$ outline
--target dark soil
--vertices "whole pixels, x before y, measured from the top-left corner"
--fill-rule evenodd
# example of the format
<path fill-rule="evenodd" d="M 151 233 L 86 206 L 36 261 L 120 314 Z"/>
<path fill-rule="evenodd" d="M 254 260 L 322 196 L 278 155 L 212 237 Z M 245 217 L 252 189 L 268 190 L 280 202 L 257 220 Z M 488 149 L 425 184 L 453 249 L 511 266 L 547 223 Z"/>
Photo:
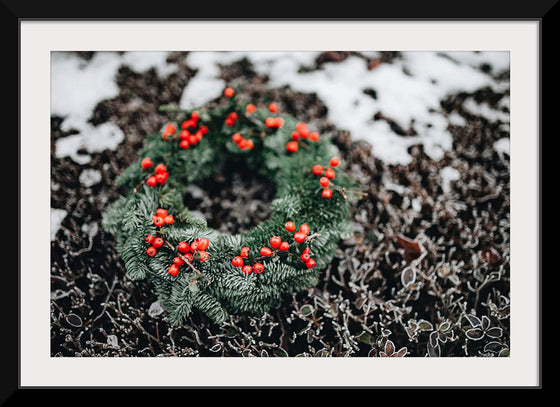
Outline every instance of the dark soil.
<path fill-rule="evenodd" d="M 453 149 L 438 163 L 427 157 L 420 145 L 409 148 L 414 160 L 408 165 L 388 166 L 374 157 L 367 142 L 352 140 L 351 135 L 328 122 L 327 108 L 315 94 L 298 93 L 287 87 L 274 89 L 267 86 L 268 78 L 259 76 L 246 59 L 222 68 L 222 78 L 252 100 L 274 100 L 280 108 L 332 136 L 351 174 L 369 194 L 352 206 L 351 216 L 355 227 L 354 237 L 340 243 L 338 252 L 317 286 L 286 298 L 281 307 L 264 316 L 232 315 L 223 326 L 215 325 L 196 311 L 184 326 L 172 328 L 158 305 L 154 292 L 146 281 L 134 282 L 127 278 L 112 237 L 101 228 L 101 218 L 106 206 L 120 195 L 114 183 L 116 177 L 137 159 L 145 135 L 158 131 L 168 118 L 157 112 L 161 104 L 178 103 L 184 87 L 196 72 L 185 64 L 184 52 L 169 56 L 181 69 L 162 80 L 154 70 L 139 74 L 124 66 L 118 71 L 119 96 L 99 103 L 92 115 L 92 124 L 112 121 L 122 128 L 128 138 L 115 150 L 92 154 L 92 162 L 82 167 L 68 158 L 52 158 L 51 206 L 69 211 L 51 245 L 51 356 L 148 356 L 165 355 L 208 356 L 403 356 L 432 356 L 505 356 L 509 347 L 509 156 L 496 153 L 492 143 L 510 135 L 495 124 L 466 112 L 462 105 L 467 97 L 493 105 L 504 95 L 489 90 L 449 97 L 440 104 L 445 113 L 455 112 L 466 118 L 466 126 L 449 126 L 453 136 Z M 185 200 L 190 209 L 207 218 L 209 225 L 224 232 L 243 233 L 267 217 L 274 190 L 263 180 L 241 170 L 192 186 Z M 443 194 L 440 170 L 448 165 L 460 171 L 460 179 L 451 184 L 451 194 Z M 79 174 L 88 167 L 101 172 L 102 181 L 88 188 L 79 182 Z M 320 69 L 323 63 L 343 61 L 348 53 L 323 53 L 309 70 Z M 399 57 L 399 53 L 384 53 L 377 61 L 364 58 L 370 69 Z M 51 118 L 51 140 L 68 135 L 60 130 L 61 118 Z M 404 138 L 414 129 L 400 129 Z M 375 98 L 375 90 L 365 90 Z"/>

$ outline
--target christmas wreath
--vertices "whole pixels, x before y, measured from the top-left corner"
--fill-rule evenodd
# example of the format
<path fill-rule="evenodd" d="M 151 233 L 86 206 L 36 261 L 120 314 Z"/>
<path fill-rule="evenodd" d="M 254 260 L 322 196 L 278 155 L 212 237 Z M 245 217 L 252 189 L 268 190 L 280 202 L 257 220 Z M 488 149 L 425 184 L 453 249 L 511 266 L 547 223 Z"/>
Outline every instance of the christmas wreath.
<path fill-rule="evenodd" d="M 340 168 L 344 165 L 338 157 L 338 150 L 329 139 L 288 114 L 279 114 L 277 104 L 256 106 L 243 100 L 233 88 L 225 88 L 223 96 L 213 106 L 188 111 L 164 105 L 161 110 L 170 114 L 170 121 L 159 133 L 149 136 L 137 162 L 122 172 L 116 180 L 124 194 L 108 206 L 103 218 L 103 227 L 114 236 L 128 275 L 133 279 L 147 279 L 152 283 L 160 302 L 167 311 L 171 325 L 182 324 L 195 307 L 217 323 L 223 322 L 229 312 L 237 313 L 248 312 L 262 314 L 280 305 L 283 295 L 316 285 L 321 270 L 326 268 L 336 253 L 339 241 L 352 235 L 349 217 L 349 193 L 356 185 Z M 271 216 L 247 233 L 234 235 L 219 232 L 209 227 L 203 219 L 192 216 L 184 204 L 185 188 L 192 182 L 207 179 L 225 168 L 234 168 L 242 163 L 252 171 L 266 177 L 276 187 Z"/>

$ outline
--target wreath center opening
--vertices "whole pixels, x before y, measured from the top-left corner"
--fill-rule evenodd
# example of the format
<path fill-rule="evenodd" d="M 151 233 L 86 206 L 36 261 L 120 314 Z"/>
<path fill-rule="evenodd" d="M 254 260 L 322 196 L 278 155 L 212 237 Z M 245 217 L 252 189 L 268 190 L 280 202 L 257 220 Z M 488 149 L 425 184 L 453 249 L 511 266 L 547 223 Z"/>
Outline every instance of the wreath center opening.
<path fill-rule="evenodd" d="M 217 173 L 211 178 L 194 182 L 187 187 L 183 202 L 192 215 L 206 220 L 208 226 L 222 233 L 237 234 L 242 234 L 246 233 L 268 218 L 272 214 L 271 204 L 275 194 L 275 188 L 268 178 L 258 174 L 242 163 L 227 164 L 223 170 Z"/>

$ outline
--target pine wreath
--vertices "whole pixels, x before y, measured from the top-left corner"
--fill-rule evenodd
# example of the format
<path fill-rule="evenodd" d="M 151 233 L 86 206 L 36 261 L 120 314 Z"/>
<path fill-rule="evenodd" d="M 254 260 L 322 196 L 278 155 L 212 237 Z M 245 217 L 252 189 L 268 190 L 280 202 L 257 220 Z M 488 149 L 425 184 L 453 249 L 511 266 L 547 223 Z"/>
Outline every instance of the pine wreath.
<path fill-rule="evenodd" d="M 149 136 L 137 162 L 126 169 L 115 181 L 125 193 L 108 207 L 103 218 L 103 227 L 114 236 L 128 275 L 135 280 L 147 278 L 151 282 L 162 305 L 167 311 L 171 325 L 179 325 L 197 308 L 218 324 L 224 320 L 228 313 L 248 312 L 262 314 L 280 305 L 283 296 L 315 285 L 322 270 L 326 268 L 336 253 L 339 241 L 352 235 L 349 217 L 349 191 L 356 186 L 352 179 L 339 169 L 345 165 L 337 158 L 338 150 L 327 137 L 309 129 L 308 125 L 287 114 L 279 114 L 277 105 L 257 106 L 242 100 L 232 88 L 226 88 L 218 105 L 189 111 L 165 106 L 161 110 L 172 114 L 171 122 L 159 133 Z M 194 181 L 208 179 L 225 168 L 234 167 L 242 161 L 255 173 L 265 176 L 276 188 L 270 217 L 243 235 L 221 233 L 207 226 L 204 220 L 191 216 L 183 201 L 187 186 Z"/>

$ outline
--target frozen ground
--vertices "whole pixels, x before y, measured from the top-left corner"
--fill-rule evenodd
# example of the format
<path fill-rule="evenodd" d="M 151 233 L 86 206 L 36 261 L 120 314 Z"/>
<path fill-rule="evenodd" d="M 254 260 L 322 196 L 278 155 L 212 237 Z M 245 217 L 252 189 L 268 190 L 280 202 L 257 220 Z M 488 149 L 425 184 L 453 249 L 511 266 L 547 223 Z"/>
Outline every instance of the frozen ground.
<path fill-rule="evenodd" d="M 371 52 L 226 53 L 92 52 L 52 53 L 51 182 L 51 356 L 259 355 L 370 356 L 405 352 L 411 356 L 506 355 L 509 345 L 509 54 L 498 52 Z M 184 327 L 171 328 L 149 284 L 127 279 L 113 239 L 100 225 L 104 208 L 121 194 L 113 181 L 136 160 L 146 135 L 157 131 L 169 119 L 157 110 L 162 104 L 175 103 L 187 108 L 200 106 L 218 97 L 226 85 L 239 86 L 242 94 L 257 101 L 274 100 L 286 111 L 307 120 L 334 140 L 351 176 L 369 193 L 350 210 L 356 234 L 340 244 L 337 255 L 317 286 L 286 299 L 280 308 L 265 317 L 231 316 L 226 327 L 212 326 L 198 314 Z M 185 198 L 187 206 L 219 230 L 242 232 L 265 219 L 272 193 L 264 180 L 253 179 L 247 174 L 221 174 L 201 185 L 191 185 Z M 493 335 L 482 338 L 475 319 L 467 320 L 467 313 L 491 322 Z M 423 250 L 427 251 L 413 274 L 407 264 Z M 313 319 L 300 312 L 304 306 L 314 308 Z"/>

